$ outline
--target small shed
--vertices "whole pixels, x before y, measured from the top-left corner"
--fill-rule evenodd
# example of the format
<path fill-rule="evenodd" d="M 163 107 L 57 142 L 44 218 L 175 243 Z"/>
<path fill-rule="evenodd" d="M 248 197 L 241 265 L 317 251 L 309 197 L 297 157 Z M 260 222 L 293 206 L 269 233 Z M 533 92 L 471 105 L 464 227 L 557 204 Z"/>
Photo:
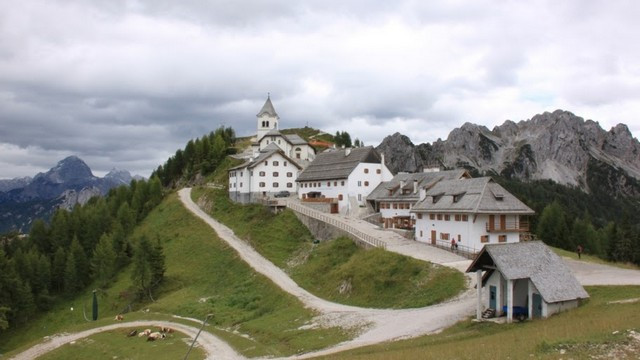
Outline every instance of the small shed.
<path fill-rule="evenodd" d="M 484 247 L 469 267 L 466 272 L 477 272 L 478 293 L 477 316 L 479 320 L 484 310 L 491 309 L 498 315 L 506 315 L 508 323 L 512 321 L 515 312 L 518 318 L 545 318 L 559 312 L 578 307 L 580 300 L 590 297 L 559 256 L 541 241 L 526 242 L 503 244 L 489 244 Z"/>

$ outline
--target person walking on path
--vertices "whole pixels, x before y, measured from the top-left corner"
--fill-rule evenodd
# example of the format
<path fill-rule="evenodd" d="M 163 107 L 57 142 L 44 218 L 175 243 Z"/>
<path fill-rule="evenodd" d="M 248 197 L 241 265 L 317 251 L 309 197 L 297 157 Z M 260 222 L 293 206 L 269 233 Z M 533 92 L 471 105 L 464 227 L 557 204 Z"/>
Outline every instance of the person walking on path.
<path fill-rule="evenodd" d="M 582 245 L 578 245 L 576 250 L 578 255 L 578 258 L 581 259 L 581 255 L 583 251 L 583 249 Z"/>
<path fill-rule="evenodd" d="M 454 238 L 452 238 L 451 243 L 451 251 L 454 251 L 457 247 L 457 246 L 456 242 Z"/>

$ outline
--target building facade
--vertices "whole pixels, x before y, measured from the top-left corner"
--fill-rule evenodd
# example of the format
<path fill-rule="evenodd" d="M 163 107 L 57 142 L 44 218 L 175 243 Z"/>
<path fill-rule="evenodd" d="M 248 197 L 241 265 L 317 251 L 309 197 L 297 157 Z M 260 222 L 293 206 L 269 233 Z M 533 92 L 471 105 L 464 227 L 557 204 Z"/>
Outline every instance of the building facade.
<path fill-rule="evenodd" d="M 381 214 L 381 223 L 384 228 L 397 228 L 410 230 L 414 228 L 416 215 L 410 212 L 416 203 L 420 200 L 420 196 L 437 184 L 439 182 L 445 180 L 454 180 L 471 177 L 466 170 L 456 170 L 442 171 L 437 170 L 426 170 L 420 173 L 400 173 L 395 175 L 391 180 L 380 183 L 367 197 L 367 202 L 377 211 Z"/>
<path fill-rule="evenodd" d="M 415 233 L 415 240 L 435 245 L 448 246 L 454 240 L 459 249 L 471 253 L 478 253 L 486 244 L 497 243 L 512 243 L 521 241 L 521 235 L 529 232 L 529 224 L 528 217 L 535 212 L 503 188 L 489 177 L 443 181 L 438 183 L 426 192 L 423 198 L 415 205 L 411 211 L 416 216 Z"/>
<path fill-rule="evenodd" d="M 370 147 L 352 148 L 326 151 L 317 155 L 314 161 L 305 168 L 297 179 L 298 185 L 298 197 L 304 201 L 315 201 L 332 203 L 332 212 L 337 212 L 345 214 L 352 214 L 362 207 L 366 207 L 366 198 L 381 182 L 390 180 L 393 176 L 384 163 L 383 157 Z"/>

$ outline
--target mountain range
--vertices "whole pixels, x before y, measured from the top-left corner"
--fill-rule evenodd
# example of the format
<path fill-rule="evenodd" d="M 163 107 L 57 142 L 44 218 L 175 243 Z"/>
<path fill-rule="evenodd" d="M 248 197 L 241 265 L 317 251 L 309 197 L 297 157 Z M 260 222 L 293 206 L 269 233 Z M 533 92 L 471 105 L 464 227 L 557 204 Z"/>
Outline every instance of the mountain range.
<path fill-rule="evenodd" d="M 57 208 L 71 209 L 78 203 L 83 204 L 95 196 L 104 195 L 112 188 L 122 185 L 127 185 L 133 180 L 141 177 L 132 177 L 128 171 L 113 169 L 103 177 L 95 177 L 86 163 L 76 156 L 70 156 L 60 161 L 52 168 L 46 172 L 37 174 L 33 178 L 27 177 L 4 180 L 0 180 L 0 233 L 12 230 L 27 231 L 35 218 L 43 218 L 48 219 Z"/>
<path fill-rule="evenodd" d="M 516 122 L 509 120 L 491 130 L 484 126 L 467 123 L 451 131 L 446 140 L 439 139 L 432 143 L 414 145 L 408 137 L 399 133 L 387 136 L 376 149 L 385 154 L 386 162 L 392 172 L 411 172 L 420 171 L 425 167 L 465 168 L 483 174 L 496 174 L 506 178 L 524 181 L 539 180 L 552 180 L 560 184 L 578 188 L 586 192 L 592 192 L 594 178 L 607 182 L 606 190 L 618 195 L 640 197 L 640 143 L 634 138 L 626 125 L 620 123 L 607 132 L 596 121 L 586 120 L 567 111 L 557 110 L 536 115 L 530 119 Z"/>

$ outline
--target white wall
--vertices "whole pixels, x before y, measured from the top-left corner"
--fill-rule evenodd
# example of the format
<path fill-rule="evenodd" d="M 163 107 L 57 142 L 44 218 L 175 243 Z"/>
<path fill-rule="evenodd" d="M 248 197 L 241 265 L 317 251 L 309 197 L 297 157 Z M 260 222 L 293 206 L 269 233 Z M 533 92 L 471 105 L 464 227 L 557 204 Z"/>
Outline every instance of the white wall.
<path fill-rule="evenodd" d="M 547 303 L 543 300 L 542 315 L 544 317 L 548 317 L 554 314 L 564 311 L 576 308 L 579 304 L 579 299 L 574 299 L 576 300 L 572 300 L 561 302 L 551 303 Z"/>
<path fill-rule="evenodd" d="M 251 169 L 246 168 L 229 171 L 229 192 L 248 193 L 262 194 L 263 193 L 270 194 L 285 190 L 295 193 L 297 192 L 297 185 L 296 180 L 300 170 L 287 159 L 277 152 Z M 274 176 L 274 172 L 278 172 L 278 177 Z M 287 177 L 287 173 L 291 173 L 292 177 Z M 260 187 L 261 181 L 266 186 Z M 278 161 L 278 165 L 274 165 L 274 161 Z M 260 176 L 260 172 L 264 172 L 264 176 Z M 279 186 L 274 186 L 275 182 Z M 291 187 L 286 186 L 291 183 Z"/>
<path fill-rule="evenodd" d="M 487 232 L 486 225 L 489 221 L 489 215 L 483 214 L 476 215 L 468 214 L 468 221 L 455 221 L 455 214 L 451 212 L 449 221 L 444 220 L 446 214 L 442 213 L 442 220 L 435 219 L 431 220 L 428 213 L 422 213 L 422 219 L 416 217 L 416 241 L 431 243 L 431 230 L 436 230 L 436 237 L 438 241 L 441 240 L 441 233 L 450 234 L 448 244 L 453 236 L 458 242 L 458 235 L 460 235 L 459 246 L 463 246 L 468 248 L 475 252 L 479 252 L 486 243 L 481 242 L 481 237 L 485 235 L 489 235 L 489 240 L 487 243 L 499 243 L 499 235 L 506 235 L 506 243 L 520 242 L 520 233 L 516 232 Z M 507 215 L 507 222 L 516 220 L 520 216 L 516 215 Z M 495 215 L 496 221 L 499 225 L 499 215 Z"/>
<path fill-rule="evenodd" d="M 359 163 L 349 175 L 347 179 L 338 179 L 315 181 L 301 182 L 299 188 L 298 195 L 301 200 L 308 192 L 320 192 L 325 198 L 339 198 L 339 195 L 343 195 L 343 200 L 338 202 L 339 212 L 344 214 L 348 214 L 354 206 L 364 206 L 366 198 L 382 181 L 389 181 L 392 176 L 385 165 L 372 163 Z M 305 187 L 305 183 L 310 185 L 315 183 L 316 187 L 311 186 Z M 369 170 L 365 173 L 365 169 Z M 381 170 L 379 174 L 377 170 Z M 344 180 L 344 185 L 341 184 Z"/>
<path fill-rule="evenodd" d="M 315 153 L 313 149 L 310 145 L 306 144 L 300 145 L 293 145 L 288 142 L 283 136 L 279 135 L 270 135 L 261 139 L 259 145 L 259 149 L 261 150 L 267 147 L 269 144 L 274 143 L 283 150 L 286 155 L 295 160 L 297 159 L 297 155 L 296 149 L 300 147 L 300 160 L 312 161 L 315 157 Z"/>

